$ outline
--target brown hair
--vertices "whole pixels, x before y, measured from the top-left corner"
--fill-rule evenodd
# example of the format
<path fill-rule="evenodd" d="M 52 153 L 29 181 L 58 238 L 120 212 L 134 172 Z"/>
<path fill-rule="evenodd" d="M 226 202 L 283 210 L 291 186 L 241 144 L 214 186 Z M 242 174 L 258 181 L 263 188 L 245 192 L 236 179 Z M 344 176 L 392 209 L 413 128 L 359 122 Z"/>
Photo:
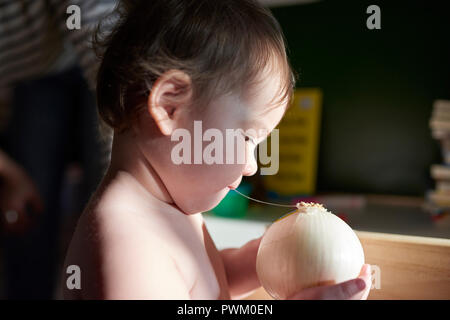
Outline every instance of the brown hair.
<path fill-rule="evenodd" d="M 99 112 L 103 120 L 114 129 L 123 130 L 130 127 L 134 118 L 146 103 L 148 95 L 153 84 L 161 74 L 171 69 L 176 69 L 186 72 L 192 79 L 195 101 L 207 101 L 218 94 L 223 94 L 247 86 L 254 81 L 269 64 L 281 76 L 280 93 L 282 99 L 290 99 L 295 82 L 295 78 L 288 62 L 283 35 L 279 24 L 269 11 L 253 0 L 122 0 L 116 9 L 119 19 L 111 33 L 105 36 L 99 32 L 95 38 L 96 49 L 100 49 L 102 61 L 97 78 L 97 96 Z"/>

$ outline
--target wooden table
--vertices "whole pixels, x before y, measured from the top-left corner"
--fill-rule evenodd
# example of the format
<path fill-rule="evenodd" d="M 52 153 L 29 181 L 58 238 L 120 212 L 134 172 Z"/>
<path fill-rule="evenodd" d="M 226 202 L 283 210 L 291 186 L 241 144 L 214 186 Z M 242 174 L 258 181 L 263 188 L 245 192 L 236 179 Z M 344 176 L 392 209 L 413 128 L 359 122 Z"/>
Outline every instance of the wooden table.
<path fill-rule="evenodd" d="M 373 265 L 373 286 L 368 298 L 369 299 L 450 299 L 450 239 L 399 235 L 356 231 L 364 248 L 366 263 Z M 246 299 L 272 299 L 262 287 Z"/>
<path fill-rule="evenodd" d="M 368 299 L 450 299 L 450 217 L 446 217 L 441 221 L 433 221 L 428 213 L 423 210 L 420 205 L 420 199 L 413 201 L 397 197 L 369 197 L 365 207 L 357 209 L 348 209 L 343 212 L 348 219 L 347 223 L 357 232 L 364 249 L 366 262 L 373 266 L 373 271 L 379 268 L 379 289 L 373 288 Z M 257 228 L 261 229 L 261 223 L 268 225 L 276 219 L 286 213 L 290 209 L 258 205 L 251 205 L 245 218 L 246 223 L 252 221 L 260 223 Z M 251 295 L 248 299 L 272 299 L 262 288 Z M 236 221 L 239 219 L 228 219 Z M 372 277 L 376 278 L 377 274 Z"/>

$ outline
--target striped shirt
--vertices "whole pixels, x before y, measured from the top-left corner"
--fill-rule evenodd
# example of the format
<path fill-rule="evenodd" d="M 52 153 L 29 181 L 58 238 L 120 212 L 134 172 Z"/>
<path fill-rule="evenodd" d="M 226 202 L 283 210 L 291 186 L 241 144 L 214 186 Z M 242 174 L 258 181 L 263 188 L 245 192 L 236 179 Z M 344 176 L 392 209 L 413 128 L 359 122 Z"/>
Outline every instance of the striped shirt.
<path fill-rule="evenodd" d="M 105 26 L 111 25 L 115 21 L 112 13 L 116 4 L 116 0 L 0 0 L 0 89 L 12 86 L 17 82 L 58 72 L 68 69 L 77 63 L 81 66 L 90 86 L 94 89 L 95 77 L 99 63 L 92 46 L 92 35 L 101 19 L 107 18 Z M 72 5 L 76 5 L 80 10 L 80 29 L 69 30 L 67 23 L 74 11 L 67 12 L 67 8 Z"/>

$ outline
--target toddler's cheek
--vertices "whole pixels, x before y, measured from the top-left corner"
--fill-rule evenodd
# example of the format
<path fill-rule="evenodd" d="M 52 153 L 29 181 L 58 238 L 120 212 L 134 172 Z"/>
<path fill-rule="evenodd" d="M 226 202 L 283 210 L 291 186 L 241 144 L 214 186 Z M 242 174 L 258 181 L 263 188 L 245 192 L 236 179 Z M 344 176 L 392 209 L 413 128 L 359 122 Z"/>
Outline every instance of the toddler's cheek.
<path fill-rule="evenodd" d="M 215 168 L 211 168 L 208 175 L 208 180 L 215 180 L 217 185 L 225 188 L 236 182 L 236 181 L 242 177 L 243 172 L 245 168 L 245 164 L 235 164 L 231 165 L 223 164 L 225 165 L 216 166 Z"/>

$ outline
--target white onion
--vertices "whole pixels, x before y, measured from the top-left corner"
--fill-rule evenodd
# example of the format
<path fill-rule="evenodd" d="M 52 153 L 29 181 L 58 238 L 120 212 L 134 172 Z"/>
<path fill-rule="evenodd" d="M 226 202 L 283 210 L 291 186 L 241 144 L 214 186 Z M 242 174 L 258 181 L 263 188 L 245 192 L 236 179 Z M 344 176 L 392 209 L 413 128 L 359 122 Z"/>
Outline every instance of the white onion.
<path fill-rule="evenodd" d="M 258 276 L 263 287 L 274 299 L 285 299 L 306 288 L 328 284 L 333 284 L 343 282 L 358 277 L 364 262 L 364 253 L 360 241 L 352 229 L 342 220 L 318 204 L 302 203 L 297 205 L 298 210 L 276 221 L 271 225 L 262 238 L 258 252 L 256 266 Z"/>

